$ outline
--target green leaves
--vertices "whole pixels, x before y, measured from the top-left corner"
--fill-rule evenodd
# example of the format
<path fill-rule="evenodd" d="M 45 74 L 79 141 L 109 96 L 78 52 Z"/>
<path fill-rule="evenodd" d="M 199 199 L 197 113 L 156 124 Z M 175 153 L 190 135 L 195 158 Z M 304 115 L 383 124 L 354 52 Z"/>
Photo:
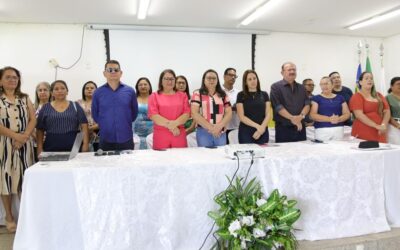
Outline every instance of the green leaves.
<path fill-rule="evenodd" d="M 208 216 L 214 220 L 219 228 L 215 233 L 219 238 L 219 244 L 214 245 L 214 248 L 223 249 L 240 249 L 244 246 L 248 249 L 271 249 L 272 247 L 283 246 L 287 250 L 291 250 L 296 248 L 296 240 L 292 232 L 293 230 L 292 224 L 299 219 L 301 213 L 299 209 L 295 208 L 297 201 L 293 200 L 287 200 L 286 195 L 281 195 L 277 189 L 273 190 L 270 195 L 266 200 L 261 190 L 261 185 L 255 178 L 244 184 L 242 178 L 236 178 L 228 188 L 214 197 L 215 202 L 219 205 L 219 209 L 215 211 L 209 211 Z M 231 182 L 228 177 L 228 181 Z"/>
<path fill-rule="evenodd" d="M 291 225 L 300 217 L 301 213 L 299 209 L 297 209 L 291 208 L 286 210 L 282 213 L 284 214 L 278 218 L 281 222 L 285 222 L 290 225 Z"/>

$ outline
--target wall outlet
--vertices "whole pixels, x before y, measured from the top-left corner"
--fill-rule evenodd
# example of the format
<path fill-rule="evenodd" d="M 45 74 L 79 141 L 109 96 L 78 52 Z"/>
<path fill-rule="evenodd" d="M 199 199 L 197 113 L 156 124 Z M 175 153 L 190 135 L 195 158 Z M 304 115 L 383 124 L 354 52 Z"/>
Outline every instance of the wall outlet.
<path fill-rule="evenodd" d="M 53 58 L 49 60 L 49 63 L 55 68 L 59 66 L 58 61 L 57 63 L 56 59 Z"/>

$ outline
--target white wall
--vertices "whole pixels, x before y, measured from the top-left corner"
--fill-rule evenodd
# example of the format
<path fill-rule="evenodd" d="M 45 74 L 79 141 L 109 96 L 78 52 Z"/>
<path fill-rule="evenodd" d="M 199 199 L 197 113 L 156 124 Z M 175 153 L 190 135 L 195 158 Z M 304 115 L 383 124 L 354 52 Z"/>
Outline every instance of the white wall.
<path fill-rule="evenodd" d="M 0 67 L 9 66 L 15 67 L 22 72 L 22 91 L 28 93 L 34 102 L 34 93 L 36 84 L 41 81 L 46 81 L 51 82 L 55 80 L 55 70 L 49 63 L 49 59 L 55 58 L 61 66 L 66 67 L 71 65 L 78 58 L 81 46 L 82 30 L 83 25 L 56 25 L 34 24 L 0 24 Z M 102 31 L 86 30 L 85 32 L 83 52 L 81 60 L 71 70 L 58 70 L 58 78 L 66 81 L 69 87 L 69 99 L 74 100 L 80 98 L 82 85 L 88 80 L 92 80 L 99 84 L 104 83 L 103 70 L 106 59 L 106 54 L 104 36 Z"/>
<path fill-rule="evenodd" d="M 388 89 L 390 86 L 390 81 L 393 77 L 398 76 L 400 76 L 400 35 L 396 35 L 391 37 L 384 40 L 384 61 L 386 77 L 386 85 Z"/>
<path fill-rule="evenodd" d="M 188 32 L 152 31 L 118 30 L 110 30 L 110 51 L 111 57 L 120 61 L 124 76 L 124 82 L 133 86 L 136 84 L 137 79 L 144 76 L 149 78 L 153 87 L 153 91 L 157 89 L 160 73 L 165 69 L 169 68 L 174 70 L 177 75 L 184 75 L 188 80 L 191 92 L 200 87 L 203 73 L 210 68 L 216 70 L 219 74 L 221 84 L 223 84 L 223 72 L 228 67 L 235 67 L 239 73 L 251 67 L 251 34 L 245 34 L 200 33 Z"/>
<path fill-rule="evenodd" d="M 292 61 L 298 65 L 298 82 L 309 76 L 318 84 L 320 78 L 332 71 L 340 71 L 344 84 L 354 90 L 356 70 L 358 64 L 357 45 L 358 41 L 367 39 L 370 46 L 370 57 L 376 81 L 378 81 L 380 72 L 380 64 L 379 49 L 382 39 L 374 38 L 305 34 L 273 32 L 269 35 L 258 35 L 256 46 L 256 68 L 262 83 L 262 88 L 269 92 L 271 83 L 281 79 L 280 68 L 283 62 Z M 69 66 L 76 60 L 79 54 L 82 31 L 82 25 L 11 24 L 0 24 L 0 67 L 11 65 L 21 70 L 23 78 L 23 85 L 22 89 L 33 97 L 35 85 L 40 81 L 54 81 L 55 72 L 48 62 L 50 58 L 55 58 L 61 66 Z M 212 50 L 208 53 L 203 50 L 196 52 L 207 59 L 195 59 L 191 56 L 175 56 L 177 52 L 173 50 L 163 52 L 162 56 L 170 58 L 171 64 L 162 65 L 162 68 L 171 67 L 179 74 L 187 74 L 190 70 L 190 82 L 192 90 L 199 85 L 201 75 L 206 68 L 216 68 L 221 77 L 225 67 L 232 66 L 237 68 L 240 76 L 246 68 L 250 68 L 250 52 L 248 48 L 237 46 L 242 43 L 249 46 L 248 36 L 219 34 L 185 33 L 190 35 L 181 41 L 184 51 L 191 50 L 196 42 L 203 42 L 207 38 L 207 46 L 215 43 L 220 47 L 226 45 L 221 51 Z M 81 86 L 88 80 L 93 80 L 101 85 L 105 82 L 102 72 L 106 60 L 104 35 L 102 31 L 92 30 L 86 30 L 85 34 L 83 54 L 79 63 L 69 71 L 59 70 L 57 78 L 66 80 L 70 88 L 70 100 L 77 100 L 81 94 Z M 120 60 L 124 71 L 123 81 L 133 85 L 138 77 L 144 75 L 149 76 L 156 87 L 160 69 L 153 66 L 161 51 L 147 52 L 152 54 L 145 54 L 136 49 L 136 44 L 132 44 L 130 48 L 123 50 L 127 57 L 131 57 L 139 63 L 141 67 L 132 67 L 123 56 L 114 59 Z M 384 60 L 387 86 L 391 77 L 400 75 L 398 59 L 400 55 L 400 34 L 383 40 L 385 48 Z M 168 43 L 178 42 L 184 36 L 174 32 L 164 33 L 164 37 L 171 36 L 170 40 L 156 40 L 150 32 L 143 31 L 141 35 L 136 37 L 136 43 L 151 49 L 157 43 L 164 44 L 168 50 Z M 362 52 L 362 66 L 365 70 L 365 48 Z M 217 54 L 219 58 L 218 64 L 206 58 L 213 58 Z M 241 89 L 241 76 L 236 83 L 237 88 Z M 317 86 L 315 93 L 320 90 Z M 119 48 L 114 45 L 113 50 Z"/>
<path fill-rule="evenodd" d="M 293 33 L 286 33 L 274 32 L 269 35 L 257 35 L 255 66 L 257 72 L 262 83 L 262 88 L 270 92 L 270 86 L 275 82 L 282 79 L 281 73 L 281 65 L 287 61 L 293 61 L 297 66 L 297 82 L 301 83 L 304 78 L 312 78 L 316 85 L 314 93 L 320 93 L 319 80 L 333 71 L 338 71 L 341 75 L 343 84 L 354 90 L 355 86 L 355 81 L 358 64 L 357 44 L 359 40 L 364 41 L 366 39 L 370 46 L 370 57 L 372 68 L 374 75 L 379 76 L 380 63 L 379 50 L 382 39 L 373 38 L 355 37 L 324 35 Z M 363 48 L 362 53 L 361 64 L 364 71 L 365 69 L 366 52 Z"/>

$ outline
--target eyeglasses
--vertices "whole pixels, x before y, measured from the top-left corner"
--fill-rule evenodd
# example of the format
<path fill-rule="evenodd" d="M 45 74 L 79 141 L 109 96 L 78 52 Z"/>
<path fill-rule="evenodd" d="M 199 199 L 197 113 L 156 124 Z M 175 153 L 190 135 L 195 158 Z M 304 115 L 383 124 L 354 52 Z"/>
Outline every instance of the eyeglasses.
<path fill-rule="evenodd" d="M 109 73 L 116 73 L 120 72 L 120 69 L 118 68 L 106 68 L 105 71 Z"/>
<path fill-rule="evenodd" d="M 168 78 L 164 77 L 163 80 L 166 81 L 175 81 L 175 78 Z"/>
<path fill-rule="evenodd" d="M 304 84 L 307 86 L 314 87 L 316 85 L 312 84 Z"/>
<path fill-rule="evenodd" d="M 235 74 L 228 74 L 226 75 L 235 79 L 236 79 L 239 77 Z"/>
<path fill-rule="evenodd" d="M 18 79 L 18 76 L 5 76 L 5 80 L 10 81 L 8 80 L 13 80 L 18 81 L 19 77 Z"/>
<path fill-rule="evenodd" d="M 206 79 L 210 81 L 214 81 L 218 79 L 215 77 L 206 77 Z"/>
<path fill-rule="evenodd" d="M 177 81 L 176 84 L 179 85 L 186 85 L 186 82 L 184 81 Z"/>

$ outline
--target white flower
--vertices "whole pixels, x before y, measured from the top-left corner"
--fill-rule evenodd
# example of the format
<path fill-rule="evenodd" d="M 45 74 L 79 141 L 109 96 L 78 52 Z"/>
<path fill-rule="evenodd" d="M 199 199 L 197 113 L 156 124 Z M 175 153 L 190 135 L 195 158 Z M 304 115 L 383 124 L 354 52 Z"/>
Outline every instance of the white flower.
<path fill-rule="evenodd" d="M 253 235 L 255 238 L 259 238 L 267 236 L 266 235 L 266 233 L 262 230 L 258 228 L 254 228 L 253 231 Z"/>
<path fill-rule="evenodd" d="M 232 236 L 237 237 L 237 235 L 236 231 L 241 229 L 241 225 L 239 221 L 240 220 L 236 220 L 232 222 L 231 223 L 228 228 L 229 231 L 231 235 L 234 235 Z"/>
<path fill-rule="evenodd" d="M 252 216 L 245 216 L 241 218 L 241 223 L 244 225 L 250 226 L 254 225 L 255 221 L 254 223 L 254 217 Z"/>
<path fill-rule="evenodd" d="M 267 225 L 265 228 L 265 231 L 268 232 L 270 230 L 272 230 L 272 226 L 271 225 Z"/>
<path fill-rule="evenodd" d="M 272 248 L 272 250 L 276 250 L 281 248 L 282 246 L 283 248 L 283 244 L 279 243 L 277 243 L 276 242 L 275 247 Z"/>
<path fill-rule="evenodd" d="M 247 241 L 243 240 L 241 242 L 241 249 L 246 249 L 246 242 Z"/>
<path fill-rule="evenodd" d="M 262 199 L 258 199 L 256 202 L 257 206 L 259 207 L 266 203 L 267 201 L 266 200 L 261 198 Z"/>
<path fill-rule="evenodd" d="M 240 236 L 240 240 L 244 241 L 242 240 L 247 241 L 249 241 L 250 243 L 251 239 L 249 238 L 247 238 L 243 236 Z"/>

